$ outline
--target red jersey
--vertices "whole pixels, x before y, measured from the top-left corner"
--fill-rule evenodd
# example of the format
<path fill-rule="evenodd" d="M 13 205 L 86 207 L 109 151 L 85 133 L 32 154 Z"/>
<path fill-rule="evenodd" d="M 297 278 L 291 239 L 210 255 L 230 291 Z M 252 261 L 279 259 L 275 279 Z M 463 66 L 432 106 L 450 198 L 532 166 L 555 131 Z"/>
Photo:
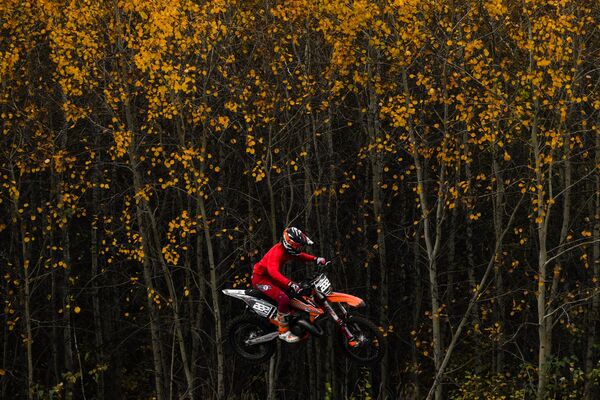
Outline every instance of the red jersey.
<path fill-rule="evenodd" d="M 269 278 L 282 287 L 287 287 L 290 281 L 291 280 L 284 276 L 280 273 L 280 268 L 286 263 L 292 260 L 307 262 L 316 261 L 316 256 L 301 252 L 297 255 L 292 255 L 288 253 L 280 242 L 276 243 L 254 267 L 253 274 L 258 277 L 264 277 Z"/>

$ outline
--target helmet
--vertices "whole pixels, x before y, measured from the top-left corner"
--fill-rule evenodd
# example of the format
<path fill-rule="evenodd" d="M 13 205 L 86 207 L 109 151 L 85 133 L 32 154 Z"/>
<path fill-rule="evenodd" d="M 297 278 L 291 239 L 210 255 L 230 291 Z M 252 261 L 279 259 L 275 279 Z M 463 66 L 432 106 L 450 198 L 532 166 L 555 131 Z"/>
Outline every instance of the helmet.
<path fill-rule="evenodd" d="M 295 255 L 299 254 L 304 246 L 313 244 L 313 241 L 308 238 L 300 229 L 293 227 L 289 227 L 284 229 L 281 242 L 284 247 L 289 254 Z"/>

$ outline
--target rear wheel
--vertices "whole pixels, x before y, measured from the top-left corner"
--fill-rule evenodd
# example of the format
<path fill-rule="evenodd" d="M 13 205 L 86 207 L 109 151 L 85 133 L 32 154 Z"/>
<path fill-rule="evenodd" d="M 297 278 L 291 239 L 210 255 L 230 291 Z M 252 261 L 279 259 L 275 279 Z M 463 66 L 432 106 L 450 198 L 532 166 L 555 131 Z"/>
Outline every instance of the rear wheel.
<path fill-rule="evenodd" d="M 364 365 L 373 364 L 381 360 L 385 352 L 385 343 L 384 338 L 379 328 L 373 323 L 364 317 L 358 316 L 351 316 L 346 319 L 346 325 L 354 337 L 354 341 L 348 341 L 344 334 L 340 331 L 339 335 L 341 346 L 348 358 L 354 363 Z"/>
<path fill-rule="evenodd" d="M 238 356 L 251 363 L 261 363 L 266 361 L 274 354 L 276 347 L 276 340 L 272 340 L 268 342 L 252 345 L 247 345 L 245 341 L 265 335 L 274 331 L 275 327 L 270 324 L 263 318 L 253 315 L 242 315 L 235 318 L 228 324 L 226 336 L 232 349 Z"/>

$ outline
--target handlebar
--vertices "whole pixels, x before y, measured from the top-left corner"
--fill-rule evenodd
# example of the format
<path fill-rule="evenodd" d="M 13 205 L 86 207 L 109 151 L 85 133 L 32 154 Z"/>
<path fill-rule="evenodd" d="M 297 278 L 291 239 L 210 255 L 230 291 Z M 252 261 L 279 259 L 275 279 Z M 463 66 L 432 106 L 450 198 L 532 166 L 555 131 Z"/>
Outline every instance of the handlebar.
<path fill-rule="evenodd" d="M 290 298 L 300 297 L 305 295 L 309 295 L 312 290 L 312 281 L 323 272 L 324 269 L 330 265 L 333 261 L 328 261 L 323 265 L 317 265 L 315 274 L 311 277 L 298 282 L 301 288 L 300 292 L 296 293 L 290 293 Z"/>
<path fill-rule="evenodd" d="M 323 272 L 323 270 L 324 268 L 329 266 L 332 262 L 333 261 L 328 261 L 323 265 L 317 265 L 317 272 L 319 273 Z"/>

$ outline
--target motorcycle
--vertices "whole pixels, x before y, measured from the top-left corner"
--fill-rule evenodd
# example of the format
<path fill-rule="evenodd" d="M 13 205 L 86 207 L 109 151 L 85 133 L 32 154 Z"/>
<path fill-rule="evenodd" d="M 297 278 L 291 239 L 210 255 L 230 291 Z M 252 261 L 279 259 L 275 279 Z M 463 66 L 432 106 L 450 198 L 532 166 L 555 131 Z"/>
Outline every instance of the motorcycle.
<path fill-rule="evenodd" d="M 385 351 L 385 344 L 383 336 L 379 328 L 365 317 L 352 314 L 349 310 L 365 307 L 365 302 L 358 297 L 346 293 L 334 292 L 330 281 L 320 265 L 312 278 L 300 282 L 301 289 L 298 294 L 291 296 L 289 324 L 291 331 L 305 341 L 312 337 L 321 337 L 325 332 L 321 325 L 326 320 L 332 320 L 337 326 L 337 339 L 344 353 L 352 362 L 362 365 L 373 364 L 381 360 Z M 245 301 L 247 312 L 233 319 L 227 326 L 226 333 L 229 343 L 234 352 L 248 362 L 257 363 L 265 362 L 274 354 L 278 337 L 277 308 L 276 302 L 258 290 L 252 288 L 244 290 L 232 289 L 224 289 L 223 294 Z"/>

